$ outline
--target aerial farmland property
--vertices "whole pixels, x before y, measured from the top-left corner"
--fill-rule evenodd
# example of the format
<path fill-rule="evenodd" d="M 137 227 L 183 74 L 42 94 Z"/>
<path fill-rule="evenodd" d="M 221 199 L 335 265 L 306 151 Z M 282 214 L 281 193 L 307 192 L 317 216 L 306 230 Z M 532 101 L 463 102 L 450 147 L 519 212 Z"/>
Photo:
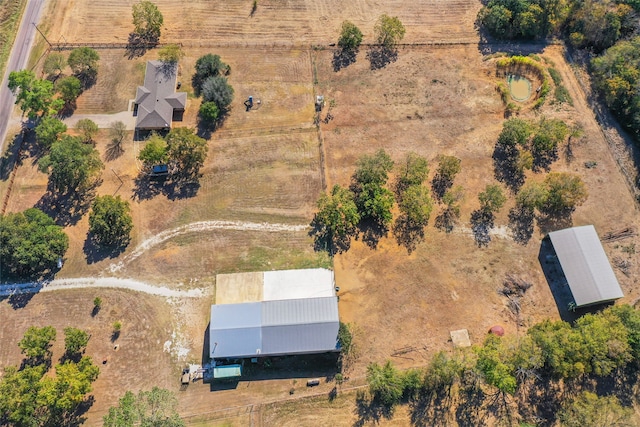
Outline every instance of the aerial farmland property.
<path fill-rule="evenodd" d="M 37 79 L 62 80 L 74 73 L 65 63 L 53 76 L 44 69 L 48 57 L 86 46 L 98 52 L 97 73 L 69 108 L 56 115 L 66 126 L 59 138 L 83 138 L 82 120 L 94 121 L 99 128 L 82 145 L 95 148 L 102 165 L 82 197 L 65 196 L 51 181 L 50 154 L 29 125 L 45 117 L 30 118 L 16 105 L 8 122 L 0 173 L 1 219 L 35 207 L 48 214 L 68 237 L 68 247 L 53 269 L 38 277 L 3 273 L 0 283 L 0 393 L 9 368 L 33 366 L 19 343 L 30 327 L 53 326 L 58 336 L 47 349 L 50 367 L 72 359 L 62 331 L 74 327 L 89 334 L 84 352 L 100 370 L 67 425 L 110 426 L 103 419 L 125 394 L 160 388 L 175 396 L 175 411 L 186 426 L 450 425 L 569 426 L 554 413 L 565 407 L 544 393 L 543 361 L 528 370 L 509 367 L 519 388 L 510 388 L 469 367 L 485 357 L 498 338 L 509 350 L 533 341 L 527 330 L 544 321 L 565 321 L 581 327 L 604 310 L 609 305 L 635 307 L 638 300 L 638 193 L 632 138 L 608 117 L 583 64 L 562 41 L 504 42 L 484 35 L 476 22 L 483 3 L 475 0 L 377 1 L 298 0 L 154 1 L 163 18 L 157 46 L 132 46 L 132 1 L 47 0 L 44 4 L 27 67 Z M 177 179 L 176 166 L 160 179 L 154 177 L 149 164 L 143 151 L 157 135 L 136 125 L 146 85 L 145 74 L 166 46 L 179 46 L 181 54 L 174 71 L 179 114 L 159 132 L 166 147 L 177 128 L 203 139 L 204 161 L 188 179 Z M 381 184 L 396 200 L 389 210 L 394 220 L 373 227 L 364 220 L 347 234 L 347 244 L 333 248 L 318 236 L 319 199 L 337 186 L 359 195 L 358 170 L 382 151 L 394 162 Z M 593 300 L 608 303 L 582 308 L 563 253 L 550 232 L 593 225 L 598 247 L 587 250 L 581 272 L 589 270 L 591 252 L 603 250 L 598 269 L 611 268 L 621 294 Z M 638 425 L 637 372 L 627 366 L 614 369 L 576 368 L 569 375 L 552 378 L 554 396 L 589 391 L 621 399 L 629 425 Z M 218 55 L 234 95 L 222 118 L 212 127 L 203 126 L 201 89 L 197 84 L 199 57 Z M 425 159 L 429 167 L 420 183 L 430 194 L 426 222 L 420 227 L 403 227 L 402 178 L 410 157 Z M 96 209 L 94 199 L 106 196 L 126 202 L 131 219 L 130 236 L 116 246 L 101 246 L 90 218 Z M 571 177 L 584 191 L 562 215 L 522 207 L 524 189 L 551 188 L 553 177 Z M 400 391 L 399 405 L 387 405 L 371 386 L 377 368 L 389 361 L 404 380 L 415 374 L 418 384 Z M 513 145 L 520 168 L 508 175 L 501 141 L 509 122 L 527 128 L 531 146 Z M 407 32 L 381 56 L 376 27 L 382 14 L 397 18 Z M 429 377 L 438 353 L 460 363 L 450 384 L 429 387 Z M 362 43 L 345 63 L 338 42 L 343 21 L 350 21 L 362 31 Z M 539 155 L 534 142 L 552 124 L 563 130 L 551 156 Z M 242 377 L 224 381 L 214 378 L 212 360 L 225 366 L 241 367 Z M 342 336 L 346 327 L 350 342 L 316 348 L 308 335 Z M 441 193 L 438 186 L 446 158 L 457 160 L 457 170 Z M 0 425 L 20 425 L 0 399 Z M 0 17 L 18 7 L 10 1 L 0 4 Z M 115 121 L 124 123 L 119 143 L 113 129 Z M 490 208 L 494 190 L 504 199 Z M 237 323 L 219 313 L 235 313 Z M 604 354 L 616 353 L 618 340 Z M 626 354 L 636 350 L 624 341 Z"/>

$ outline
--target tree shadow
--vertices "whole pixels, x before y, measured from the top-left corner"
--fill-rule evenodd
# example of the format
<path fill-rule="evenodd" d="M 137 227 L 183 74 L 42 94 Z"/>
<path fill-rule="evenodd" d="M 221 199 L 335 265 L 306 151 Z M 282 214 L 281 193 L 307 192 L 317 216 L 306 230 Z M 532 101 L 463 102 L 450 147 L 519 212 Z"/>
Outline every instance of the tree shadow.
<path fill-rule="evenodd" d="M 111 332 L 113 333 L 112 334 L 110 339 L 113 344 L 120 336 L 121 332 L 120 330 L 115 330 Z"/>
<path fill-rule="evenodd" d="M 435 221 L 435 227 L 438 229 L 447 233 L 451 233 L 458 220 L 458 216 L 454 210 L 450 207 L 446 207 L 441 213 L 436 216 Z"/>
<path fill-rule="evenodd" d="M 75 75 L 80 81 L 82 85 L 82 91 L 89 89 L 95 85 L 97 81 L 98 73 L 97 69 L 91 68 L 75 74 Z"/>
<path fill-rule="evenodd" d="M 522 245 L 526 245 L 531 238 L 534 230 L 534 217 L 535 219 L 534 209 L 526 207 L 521 205 L 517 205 L 509 211 L 508 217 L 509 219 L 509 227 L 512 231 L 514 239 L 516 242 Z"/>
<path fill-rule="evenodd" d="M 197 176 L 185 175 L 175 175 L 168 180 L 163 187 L 164 193 L 169 200 L 178 200 L 196 197 L 201 185 Z"/>
<path fill-rule="evenodd" d="M 133 32 L 129 34 L 127 47 L 125 49 L 125 55 L 129 60 L 134 59 L 142 56 L 149 50 L 157 46 L 158 42 L 158 38 L 149 38 L 137 33 Z"/>
<path fill-rule="evenodd" d="M 529 386 L 524 391 L 521 398 L 517 399 L 518 411 L 524 419 L 535 421 L 537 426 L 546 427 L 553 427 L 556 423 L 556 418 L 561 406 L 561 401 L 562 391 L 556 381 L 550 378 L 539 376 L 532 381 Z"/>
<path fill-rule="evenodd" d="M 310 223 L 311 229 L 308 234 L 308 235 L 314 239 L 314 251 L 319 252 L 326 252 L 331 256 L 348 251 L 350 248 L 352 235 L 350 234 L 343 236 L 332 236 L 330 232 L 323 227 L 323 224 L 319 223 L 315 217 Z"/>
<path fill-rule="evenodd" d="M 412 401 L 410 406 L 411 422 L 413 426 L 420 427 L 428 427 L 436 425 L 449 425 L 448 415 L 452 405 L 451 387 L 442 387 L 435 390 L 423 390 L 416 400 Z"/>
<path fill-rule="evenodd" d="M 505 184 L 513 193 L 517 193 L 524 183 L 525 177 L 523 171 L 518 168 L 517 163 L 519 152 L 516 146 L 507 146 L 503 144 L 496 144 L 492 157 L 494 169 L 494 175 L 497 180 Z"/>
<path fill-rule="evenodd" d="M 378 244 L 380 240 L 387 235 L 389 230 L 387 226 L 376 221 L 369 219 L 365 219 L 360 221 L 358 227 L 361 234 L 362 241 L 371 249 L 377 249 Z"/>
<path fill-rule="evenodd" d="M 378 424 L 382 418 L 390 419 L 393 414 L 393 407 L 387 407 L 372 399 L 371 400 L 367 399 L 365 392 L 358 389 L 356 397 L 356 406 L 355 411 L 357 418 L 353 425 L 355 427 L 361 427 L 369 423 Z"/>
<path fill-rule="evenodd" d="M 18 292 L 13 294 L 9 297 L 8 302 L 14 310 L 22 309 L 27 306 L 31 299 L 36 295 L 37 291 L 32 292 Z"/>
<path fill-rule="evenodd" d="M 75 225 L 86 213 L 90 206 L 91 202 L 95 196 L 97 187 L 101 184 L 101 180 L 97 180 L 85 189 L 63 193 L 56 192 L 53 187 L 50 181 L 48 185 L 47 191 L 35 205 L 35 207 L 41 210 L 48 215 L 53 218 L 56 224 L 63 226 Z"/>
<path fill-rule="evenodd" d="M 125 251 L 129 243 L 128 240 L 117 246 L 102 246 L 97 243 L 93 234 L 89 232 L 83 246 L 83 251 L 88 264 L 92 264 L 108 258 L 112 259 L 117 257 Z"/>
<path fill-rule="evenodd" d="M 433 177 L 431 185 L 432 193 L 434 197 L 437 201 L 441 201 L 445 193 L 452 187 L 453 183 L 449 178 L 438 173 Z"/>
<path fill-rule="evenodd" d="M 332 63 L 334 72 L 337 72 L 346 67 L 356 62 L 356 58 L 359 51 L 360 50 L 356 48 L 352 49 L 341 48 L 333 52 L 333 56 Z"/>
<path fill-rule="evenodd" d="M 101 308 L 102 307 L 94 305 L 91 312 L 91 317 L 95 317 L 100 312 Z"/>
<path fill-rule="evenodd" d="M 418 243 L 424 241 L 424 226 L 415 224 L 409 220 L 405 214 L 403 214 L 397 218 L 394 224 L 392 232 L 399 246 L 404 246 L 410 255 L 416 248 Z"/>
<path fill-rule="evenodd" d="M 491 240 L 490 231 L 494 226 L 494 217 L 493 213 L 484 209 L 479 209 L 472 212 L 471 217 L 471 227 L 477 247 L 486 247 Z"/>
<path fill-rule="evenodd" d="M 124 149 L 122 147 L 122 143 L 116 139 L 112 139 L 107 145 L 105 152 L 105 161 L 109 162 L 117 159 L 124 153 Z"/>
<path fill-rule="evenodd" d="M 132 199 L 139 201 L 149 200 L 160 194 L 163 194 L 164 190 L 163 189 L 165 181 L 168 177 L 151 177 L 142 173 L 135 178 Z"/>
<path fill-rule="evenodd" d="M 549 173 L 551 164 L 558 159 L 558 152 L 556 148 L 552 150 L 532 150 L 533 160 L 533 165 L 532 170 L 535 172 L 545 171 Z"/>
<path fill-rule="evenodd" d="M 22 165 L 22 161 L 27 157 L 26 153 L 23 155 L 23 146 L 25 143 L 29 133 L 25 127 L 23 127 L 20 132 L 18 132 L 7 146 L 0 161 L 0 180 L 6 181 L 10 176 L 15 167 Z"/>
<path fill-rule="evenodd" d="M 479 386 L 475 385 L 460 388 L 459 395 L 460 403 L 457 405 L 455 414 L 457 423 L 462 426 L 479 426 L 484 425 L 483 420 L 483 414 L 481 410 L 485 400 L 485 394 Z"/>
<path fill-rule="evenodd" d="M 74 113 L 77 107 L 77 104 L 75 100 L 70 102 L 65 102 L 64 106 L 63 107 L 57 114 L 60 118 L 61 119 L 65 119 L 71 117 Z"/>
<path fill-rule="evenodd" d="M 559 212 L 554 212 L 542 211 L 536 218 L 538 226 L 542 235 L 546 235 L 550 232 L 572 227 L 573 226 L 572 215 L 574 209 L 566 209 Z"/>
<path fill-rule="evenodd" d="M 377 70 L 381 69 L 385 67 L 389 64 L 396 61 L 398 56 L 398 50 L 393 47 L 389 47 L 382 45 L 372 45 L 369 49 L 366 55 L 367 58 L 370 62 L 370 70 Z"/>

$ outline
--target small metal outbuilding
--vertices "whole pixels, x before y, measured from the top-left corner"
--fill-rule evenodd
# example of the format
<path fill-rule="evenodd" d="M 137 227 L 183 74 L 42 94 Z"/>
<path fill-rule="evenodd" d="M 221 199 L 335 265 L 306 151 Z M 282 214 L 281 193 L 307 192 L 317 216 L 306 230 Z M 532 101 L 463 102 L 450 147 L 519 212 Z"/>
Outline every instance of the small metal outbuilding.
<path fill-rule="evenodd" d="M 624 297 L 623 293 L 593 225 L 589 225 L 559 230 L 548 234 L 574 299 L 576 307 L 580 307 L 609 302 Z"/>

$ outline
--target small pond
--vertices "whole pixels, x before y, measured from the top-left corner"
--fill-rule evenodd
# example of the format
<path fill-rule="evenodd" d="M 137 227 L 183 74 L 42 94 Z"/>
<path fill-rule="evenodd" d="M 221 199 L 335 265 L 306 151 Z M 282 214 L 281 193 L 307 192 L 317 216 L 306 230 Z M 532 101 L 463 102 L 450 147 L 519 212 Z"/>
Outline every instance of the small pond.
<path fill-rule="evenodd" d="M 531 95 L 531 87 L 532 85 L 530 80 L 522 76 L 518 75 L 508 75 L 507 79 L 511 96 L 515 100 L 519 102 L 523 102 L 528 100 Z"/>

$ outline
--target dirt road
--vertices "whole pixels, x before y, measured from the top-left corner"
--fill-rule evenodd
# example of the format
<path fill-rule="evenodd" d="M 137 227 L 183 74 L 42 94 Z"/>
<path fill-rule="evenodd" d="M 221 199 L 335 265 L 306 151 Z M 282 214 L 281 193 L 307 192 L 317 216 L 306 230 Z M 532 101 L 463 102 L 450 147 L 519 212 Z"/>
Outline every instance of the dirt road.
<path fill-rule="evenodd" d="M 11 71 L 16 71 L 26 68 L 30 51 L 36 35 L 35 23 L 39 22 L 44 3 L 44 0 L 27 0 L 27 4 L 22 19 L 7 65 L 0 89 L 0 154 L 4 152 L 4 142 L 10 117 L 13 110 L 13 105 L 15 101 L 15 97 L 7 87 L 8 76 Z"/>

